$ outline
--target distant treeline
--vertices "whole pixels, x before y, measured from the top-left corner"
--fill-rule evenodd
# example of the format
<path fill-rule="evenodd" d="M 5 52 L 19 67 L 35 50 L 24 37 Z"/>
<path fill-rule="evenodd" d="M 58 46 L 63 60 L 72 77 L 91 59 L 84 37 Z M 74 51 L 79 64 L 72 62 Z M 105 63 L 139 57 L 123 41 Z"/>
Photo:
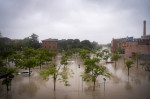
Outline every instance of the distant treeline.
<path fill-rule="evenodd" d="M 4 37 L 3 38 L 0 34 L 0 51 L 2 51 L 8 49 L 13 49 L 19 51 L 20 51 L 24 48 L 31 48 L 38 49 L 42 47 L 42 45 L 41 47 L 42 43 L 40 43 L 38 39 L 38 34 L 37 36 L 34 32 L 32 35 L 23 39 L 11 40 L 10 38 Z M 66 40 L 64 39 L 62 40 L 58 40 L 58 49 L 61 50 L 66 50 L 70 49 L 79 48 L 90 50 L 94 49 L 98 44 L 88 41 L 90 40 L 85 40 L 81 41 L 78 39 L 70 39 Z"/>
<path fill-rule="evenodd" d="M 6 50 L 9 49 L 13 49 L 19 51 L 21 51 L 23 47 L 24 48 L 32 48 L 36 49 L 41 48 L 41 43 L 39 43 L 38 37 L 39 36 L 33 33 L 32 35 L 23 39 L 12 40 L 9 38 L 0 36 L 0 51 Z"/>
<path fill-rule="evenodd" d="M 78 39 L 69 39 L 67 40 L 58 40 L 58 45 L 59 49 L 68 50 L 69 49 L 80 48 L 90 50 L 94 49 L 97 45 L 98 44 L 92 43 L 88 40 L 85 40 L 81 41 Z"/>

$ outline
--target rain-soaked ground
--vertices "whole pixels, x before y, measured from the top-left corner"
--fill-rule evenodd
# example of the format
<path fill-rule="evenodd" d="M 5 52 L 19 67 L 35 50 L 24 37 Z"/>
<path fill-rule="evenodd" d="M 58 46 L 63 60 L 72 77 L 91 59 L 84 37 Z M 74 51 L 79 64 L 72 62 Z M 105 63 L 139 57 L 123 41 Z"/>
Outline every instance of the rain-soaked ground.
<path fill-rule="evenodd" d="M 7 94 L 6 88 L 7 87 L 0 84 L 0 99 L 150 99 L 150 72 L 143 71 L 141 67 L 137 70 L 136 65 L 135 63 L 131 69 L 130 68 L 130 73 L 129 80 L 127 74 L 127 69 L 124 64 L 124 60 L 119 60 L 117 63 L 117 67 L 115 70 L 114 65 L 114 64 L 104 64 L 112 75 L 111 79 L 107 78 L 106 79 L 105 87 L 104 84 L 103 76 L 99 76 L 97 79 L 96 84 L 96 89 L 97 90 L 93 91 L 93 83 L 89 82 L 83 82 L 81 76 L 79 76 L 83 73 L 84 67 L 82 63 L 82 59 L 78 58 L 72 58 L 73 62 L 70 62 L 68 66 L 74 71 L 74 75 L 73 77 L 69 79 L 71 86 L 68 87 L 64 86 L 64 84 L 57 81 L 56 87 L 56 91 L 54 93 L 53 88 L 53 81 L 54 80 L 50 79 L 47 81 L 43 80 L 39 73 L 39 68 L 32 69 L 33 72 L 30 78 L 28 76 L 22 75 L 17 75 L 12 81 L 11 85 L 11 89 Z M 80 68 L 78 68 L 78 64 L 82 64 Z M 59 59 L 61 57 L 58 57 L 58 61 Z M 1 84 L 2 80 L 0 80 Z"/>

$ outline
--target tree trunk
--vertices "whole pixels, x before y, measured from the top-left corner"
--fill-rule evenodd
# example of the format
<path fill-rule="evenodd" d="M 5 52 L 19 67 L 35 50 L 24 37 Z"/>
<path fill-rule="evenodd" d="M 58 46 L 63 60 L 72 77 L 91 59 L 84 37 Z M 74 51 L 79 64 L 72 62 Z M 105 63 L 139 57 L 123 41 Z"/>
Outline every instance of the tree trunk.
<path fill-rule="evenodd" d="M 46 63 L 48 67 L 48 62 L 46 62 Z"/>
<path fill-rule="evenodd" d="M 116 60 L 115 62 L 115 70 L 116 68 Z"/>
<path fill-rule="evenodd" d="M 95 91 L 95 81 L 96 83 L 95 79 L 94 82 L 93 91 Z"/>
<path fill-rule="evenodd" d="M 125 60 L 126 60 L 124 56 L 124 62 L 125 64 Z"/>
<path fill-rule="evenodd" d="M 7 89 L 7 93 L 9 90 L 9 84 L 6 84 Z"/>
<path fill-rule="evenodd" d="M 137 70 L 138 68 L 138 57 L 137 59 Z"/>
<path fill-rule="evenodd" d="M 40 71 L 41 69 L 41 59 L 40 61 Z"/>
<path fill-rule="evenodd" d="M 104 92 L 105 90 L 105 80 L 104 82 Z"/>
<path fill-rule="evenodd" d="M 128 69 L 128 78 L 129 76 L 129 67 Z"/>
<path fill-rule="evenodd" d="M 40 65 L 40 71 L 41 69 L 41 63 Z"/>
<path fill-rule="evenodd" d="M 29 78 L 30 76 L 30 66 L 29 68 Z"/>
<path fill-rule="evenodd" d="M 56 74 L 54 74 L 54 92 L 56 89 Z"/>

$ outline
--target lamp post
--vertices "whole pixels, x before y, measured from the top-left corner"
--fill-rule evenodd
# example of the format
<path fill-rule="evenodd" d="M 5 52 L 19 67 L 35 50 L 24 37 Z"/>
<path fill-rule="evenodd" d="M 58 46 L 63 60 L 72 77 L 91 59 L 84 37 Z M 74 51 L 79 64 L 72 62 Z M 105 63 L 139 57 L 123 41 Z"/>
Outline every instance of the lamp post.
<path fill-rule="evenodd" d="M 105 86 L 106 78 L 103 78 L 104 82 L 104 99 L 105 99 Z"/>
<path fill-rule="evenodd" d="M 105 84 L 106 78 L 103 78 L 104 82 L 104 91 L 105 89 Z"/>
<path fill-rule="evenodd" d="M 80 68 L 80 64 L 79 63 L 78 68 Z"/>

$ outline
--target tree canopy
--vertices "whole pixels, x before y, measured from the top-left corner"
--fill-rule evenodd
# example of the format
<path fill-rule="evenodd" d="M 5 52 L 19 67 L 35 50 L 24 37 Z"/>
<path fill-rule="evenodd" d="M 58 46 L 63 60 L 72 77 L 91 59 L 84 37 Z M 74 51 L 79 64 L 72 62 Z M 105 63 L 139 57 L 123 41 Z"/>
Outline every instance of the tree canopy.
<path fill-rule="evenodd" d="M 111 74 L 107 73 L 106 69 L 107 68 L 101 65 L 98 65 L 98 64 L 100 60 L 99 58 L 93 58 L 91 59 L 89 58 L 85 60 L 84 63 L 85 67 L 85 71 L 83 75 L 82 76 L 84 81 L 92 81 L 94 83 L 93 90 L 95 90 L 95 83 L 98 76 L 101 75 L 108 77 L 110 77 L 110 75 Z"/>

